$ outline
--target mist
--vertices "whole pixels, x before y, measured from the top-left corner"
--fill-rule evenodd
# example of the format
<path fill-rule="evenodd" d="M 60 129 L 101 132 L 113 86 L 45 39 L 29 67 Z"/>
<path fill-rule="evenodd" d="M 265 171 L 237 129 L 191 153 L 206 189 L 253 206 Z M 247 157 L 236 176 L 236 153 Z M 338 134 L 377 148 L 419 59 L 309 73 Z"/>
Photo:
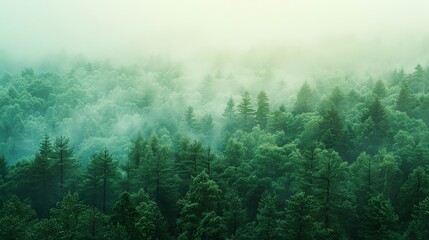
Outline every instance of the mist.
<path fill-rule="evenodd" d="M 190 0 L 176 1 L 67 1 L 41 0 L 43 1 L 9 1 L 0 3 L 0 28 L 3 36 L 0 45 L 1 55 L 13 63 L 36 65 L 41 59 L 61 53 L 72 55 L 83 55 L 92 59 L 103 59 L 126 64 L 133 64 L 148 56 L 156 56 L 188 63 L 206 62 L 219 56 L 225 56 L 247 58 L 250 53 L 261 53 L 269 58 L 288 62 L 292 67 L 297 68 L 303 65 L 312 65 L 321 67 L 350 68 L 356 64 L 369 66 L 389 58 L 387 65 L 400 67 L 411 61 L 425 64 L 428 56 L 428 48 L 426 43 L 429 38 L 426 24 L 429 20 L 427 13 L 429 4 L 424 1 L 415 0 L 406 2 L 397 0 L 393 1 L 383 0 L 369 3 L 362 1 L 276 1 L 246 0 L 194 1 Z"/>

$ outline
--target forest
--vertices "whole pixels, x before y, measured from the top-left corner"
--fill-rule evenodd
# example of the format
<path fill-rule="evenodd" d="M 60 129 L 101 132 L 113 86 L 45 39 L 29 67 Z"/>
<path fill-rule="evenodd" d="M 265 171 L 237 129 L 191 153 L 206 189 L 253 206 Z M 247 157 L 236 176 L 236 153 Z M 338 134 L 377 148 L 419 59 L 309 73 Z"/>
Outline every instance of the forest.
<path fill-rule="evenodd" d="M 212 239 L 248 240 L 305 239 L 429 239 L 429 67 L 417 65 L 410 70 L 386 69 L 380 74 L 371 76 L 348 73 L 322 74 L 299 81 L 289 82 L 286 76 L 269 68 L 254 68 L 233 72 L 221 67 L 201 72 L 197 81 L 189 81 L 189 70 L 177 63 L 156 58 L 139 65 L 126 66 L 77 58 L 70 60 L 52 59 L 43 71 L 29 67 L 0 75 L 0 239 Z M 67 70 L 57 67 L 63 65 L 71 66 Z"/>

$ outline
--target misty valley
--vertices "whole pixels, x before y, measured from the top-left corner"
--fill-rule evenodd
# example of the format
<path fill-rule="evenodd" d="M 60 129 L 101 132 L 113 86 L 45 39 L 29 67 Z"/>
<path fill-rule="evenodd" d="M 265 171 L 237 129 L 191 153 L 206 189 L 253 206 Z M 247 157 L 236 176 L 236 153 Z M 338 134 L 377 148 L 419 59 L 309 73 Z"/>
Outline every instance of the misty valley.
<path fill-rule="evenodd" d="M 62 56 L 41 67 L 28 67 L 0 74 L 0 239 L 255 239 L 429 239 L 429 67 L 420 65 L 410 69 L 382 69 L 376 74 L 362 74 L 358 72 L 327 72 L 295 78 L 282 69 L 247 63 L 237 68 L 221 63 L 198 69 L 170 60 L 153 58 L 136 65 L 125 65 Z"/>

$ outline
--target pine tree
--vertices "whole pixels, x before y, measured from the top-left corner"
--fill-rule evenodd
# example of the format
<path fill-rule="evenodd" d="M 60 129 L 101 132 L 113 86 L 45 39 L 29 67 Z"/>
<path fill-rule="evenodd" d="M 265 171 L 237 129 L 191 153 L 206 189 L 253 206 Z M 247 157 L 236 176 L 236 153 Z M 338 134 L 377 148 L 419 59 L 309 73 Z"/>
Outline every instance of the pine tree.
<path fill-rule="evenodd" d="M 402 185 L 399 192 L 400 206 L 401 206 L 399 210 L 401 221 L 408 222 L 411 218 L 412 211 L 414 206 L 416 205 L 426 197 L 429 192 L 429 175 L 426 171 L 424 167 L 418 166 L 412 170 L 407 179 Z"/>
<path fill-rule="evenodd" d="M 225 201 L 223 211 L 224 222 L 226 227 L 227 236 L 234 236 L 237 232 L 240 227 L 244 226 L 246 219 L 246 211 L 243 206 L 243 201 L 238 192 L 234 190 L 232 190 L 225 195 Z"/>
<path fill-rule="evenodd" d="M 224 120 L 223 127 L 225 132 L 230 134 L 230 133 L 234 132 L 234 131 L 236 127 L 236 116 L 235 105 L 234 101 L 231 96 L 231 98 L 228 100 L 226 108 L 224 110 L 223 115 L 222 113 L 223 119 Z"/>
<path fill-rule="evenodd" d="M 107 149 L 108 148 L 104 148 L 103 151 L 98 154 L 99 161 L 97 162 L 99 163 L 98 167 L 100 171 L 101 175 L 100 176 L 101 180 L 102 192 L 102 212 L 106 212 L 107 206 L 109 199 L 109 192 L 107 191 L 111 191 L 114 180 L 118 175 L 117 169 L 118 163 L 119 162 L 114 161 L 112 157 L 112 156 Z"/>
<path fill-rule="evenodd" d="M 379 80 L 378 80 L 375 85 L 373 90 L 373 94 L 379 98 L 384 98 L 387 92 L 386 87 L 383 81 Z"/>
<path fill-rule="evenodd" d="M 199 225 L 203 218 L 205 213 L 218 212 L 218 207 L 221 191 L 216 183 L 209 178 L 205 170 L 195 177 L 191 186 L 185 197 L 179 201 L 180 211 L 179 217 L 177 223 L 179 230 L 179 239 L 195 239 Z"/>
<path fill-rule="evenodd" d="M 303 240 L 312 239 L 317 239 L 319 229 L 319 226 L 315 218 L 316 211 L 317 207 L 312 196 L 306 196 L 304 192 L 299 192 L 291 197 L 286 203 L 285 216 L 285 231 L 286 229 L 285 239 Z"/>
<path fill-rule="evenodd" d="M 186 126 L 187 126 L 189 130 L 195 130 L 197 126 L 195 117 L 194 108 L 192 106 L 188 106 L 185 113 L 185 120 Z"/>
<path fill-rule="evenodd" d="M 8 175 L 9 169 L 7 165 L 6 159 L 3 154 L 0 154 L 0 179 L 2 182 L 6 182 L 6 179 Z M 1 183 L 0 185 L 1 187 Z"/>
<path fill-rule="evenodd" d="M 396 239 L 394 233 L 395 225 L 398 219 L 398 217 L 395 212 L 391 204 L 389 199 L 384 198 L 381 194 L 372 196 L 369 200 L 365 209 L 365 217 L 362 222 L 363 226 L 363 230 L 360 236 L 364 239 Z"/>
<path fill-rule="evenodd" d="M 322 121 L 320 125 L 321 131 L 322 136 L 321 137 L 322 142 L 325 144 L 326 148 L 330 148 L 335 150 L 338 151 L 342 149 L 341 147 L 344 134 L 343 124 L 342 123 L 339 115 L 337 111 L 333 105 L 332 105 L 330 109 L 323 115 L 323 117 Z"/>
<path fill-rule="evenodd" d="M 268 116 L 269 112 L 269 105 L 268 98 L 267 94 L 263 91 L 262 91 L 258 94 L 257 98 L 257 102 L 256 119 L 256 123 L 263 129 L 266 127 L 267 123 Z"/>
<path fill-rule="evenodd" d="M 116 225 L 120 225 L 124 227 L 127 234 L 132 239 L 139 239 L 139 234 L 135 224 L 138 219 L 139 214 L 138 213 L 129 193 L 125 192 L 120 195 L 118 199 L 115 203 L 113 207 L 112 216 L 112 222 Z"/>
<path fill-rule="evenodd" d="M 148 162 L 146 167 L 144 181 L 145 179 L 145 188 L 147 192 L 158 205 L 161 210 L 166 216 L 170 222 L 174 222 L 174 220 L 176 213 L 174 210 L 177 197 L 177 189 L 176 187 L 177 179 L 174 174 L 173 169 L 173 163 L 170 157 L 171 154 L 169 148 L 158 143 L 157 137 L 154 134 L 149 142 L 148 153 L 146 157 Z"/>
<path fill-rule="evenodd" d="M 82 186 L 83 193 L 82 196 L 84 196 L 90 204 L 91 206 L 95 207 L 99 207 L 99 203 L 101 174 L 99 167 L 99 159 L 97 155 L 98 154 L 93 154 L 88 165 L 86 170 L 82 175 L 83 179 Z"/>
<path fill-rule="evenodd" d="M 238 108 L 237 120 L 240 128 L 245 131 L 250 131 L 254 125 L 254 122 L 255 112 L 252 106 L 251 100 L 249 92 L 245 91 L 242 96 L 241 102 L 240 103 L 237 108 Z"/>
<path fill-rule="evenodd" d="M 294 107 L 294 111 L 292 111 L 296 114 L 299 114 L 309 112 L 311 112 L 313 108 L 313 92 L 307 82 L 305 82 L 301 87 L 297 95 L 297 98 Z"/>
<path fill-rule="evenodd" d="M 345 199 L 346 195 L 343 186 L 345 179 L 347 168 L 347 163 L 343 161 L 335 151 L 324 150 L 317 154 L 318 163 L 315 174 L 314 190 L 316 204 L 317 202 L 320 207 L 320 214 L 323 225 L 323 229 L 328 232 L 333 232 L 330 234 L 340 234 L 341 226 L 339 219 L 340 207 Z M 335 237 L 331 235 L 330 237 Z"/>
<path fill-rule="evenodd" d="M 5 240 L 24 239 L 26 232 L 28 232 L 28 229 L 32 227 L 32 225 L 36 223 L 36 215 L 35 211 L 31 207 L 31 206 L 20 201 L 16 196 L 13 196 L 5 202 L 4 202 L 0 209 L 0 239 Z"/>
<path fill-rule="evenodd" d="M 414 110 L 415 106 L 415 101 L 412 93 L 410 89 L 407 85 L 402 85 L 398 96 L 396 102 L 396 109 L 399 111 L 409 114 Z"/>
<path fill-rule="evenodd" d="M 371 104 L 364 120 L 367 120 L 368 124 L 365 131 L 369 142 L 367 143 L 372 149 L 370 153 L 374 154 L 376 149 L 381 145 L 386 137 L 388 129 L 386 111 L 379 98 L 376 98 Z"/>
<path fill-rule="evenodd" d="M 277 210 L 278 204 L 277 195 L 270 193 L 265 193 L 262 197 L 259 203 L 256 226 L 257 237 L 262 240 L 281 239 L 282 237 L 282 231 L 280 221 L 281 217 L 281 213 Z"/>
<path fill-rule="evenodd" d="M 31 182 L 30 193 L 31 198 L 34 203 L 35 209 L 39 216 L 46 217 L 48 214 L 49 208 L 54 205 L 53 193 L 54 183 L 54 177 L 52 159 L 51 160 L 52 152 L 52 146 L 49 138 L 46 134 L 42 140 L 40 144 L 39 149 L 31 166 L 30 175 Z"/>
<path fill-rule="evenodd" d="M 55 219 L 56 222 L 60 225 L 62 234 L 64 239 L 76 239 L 78 235 L 79 230 L 79 225 L 81 220 L 81 216 L 86 209 L 86 207 L 81 202 L 76 192 L 73 194 L 69 193 L 64 196 L 62 201 L 58 203 L 56 207 L 50 210 L 50 215 L 51 219 Z"/>
<path fill-rule="evenodd" d="M 331 93 L 328 98 L 329 103 L 335 107 L 335 109 L 342 109 L 343 105 L 345 101 L 345 97 L 343 93 L 339 87 L 338 86 L 334 88 L 334 89 Z"/>
<path fill-rule="evenodd" d="M 413 221 L 409 224 L 408 229 L 406 235 L 406 239 L 413 240 L 424 240 L 429 239 L 429 196 L 424 199 L 417 205 L 415 206 L 413 215 L 412 216 Z"/>
<path fill-rule="evenodd" d="M 69 144 L 69 139 L 62 136 L 57 138 L 56 139 L 53 148 L 52 155 L 51 155 L 53 162 L 55 168 L 57 169 L 59 178 L 60 196 L 62 196 L 65 192 L 65 190 L 70 181 L 73 176 L 78 171 L 79 165 L 74 158 L 73 153 L 73 149 L 69 147 L 68 142 Z"/>
<path fill-rule="evenodd" d="M 141 239 L 153 240 L 160 239 L 168 239 L 167 223 L 158 207 L 156 203 L 152 201 L 143 202 L 136 208 L 139 214 L 137 221 L 135 224 L 136 229 L 138 232 Z"/>

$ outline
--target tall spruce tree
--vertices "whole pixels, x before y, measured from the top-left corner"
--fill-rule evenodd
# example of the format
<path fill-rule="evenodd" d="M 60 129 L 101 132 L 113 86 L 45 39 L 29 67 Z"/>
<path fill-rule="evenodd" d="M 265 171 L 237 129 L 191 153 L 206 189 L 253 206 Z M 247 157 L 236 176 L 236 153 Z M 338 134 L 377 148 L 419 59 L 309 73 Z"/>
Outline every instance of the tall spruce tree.
<path fill-rule="evenodd" d="M 254 125 L 255 123 L 255 111 L 253 108 L 250 95 L 249 92 L 245 91 L 242 95 L 241 101 L 237 108 L 238 112 L 237 116 L 237 120 L 240 128 L 245 131 L 250 131 Z"/>
<path fill-rule="evenodd" d="M 256 119 L 255 119 L 257 124 L 263 129 L 266 127 L 267 123 L 268 116 L 269 112 L 269 102 L 267 94 L 263 91 L 262 91 L 258 94 L 257 99 L 257 109 L 255 115 Z"/>

